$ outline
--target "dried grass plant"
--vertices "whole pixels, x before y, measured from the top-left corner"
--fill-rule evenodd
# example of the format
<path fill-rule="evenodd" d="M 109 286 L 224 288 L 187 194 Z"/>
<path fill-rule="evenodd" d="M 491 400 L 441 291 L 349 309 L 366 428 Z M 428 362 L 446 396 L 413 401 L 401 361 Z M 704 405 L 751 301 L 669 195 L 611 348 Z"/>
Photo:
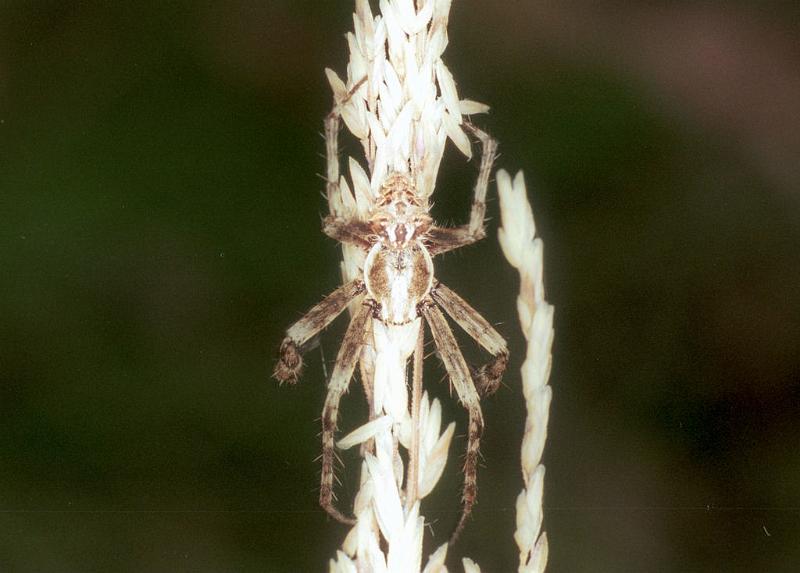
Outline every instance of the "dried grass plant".
<path fill-rule="evenodd" d="M 543 243 L 536 235 L 536 228 L 522 172 L 518 173 L 512 181 L 508 173 L 501 169 L 497 174 L 497 183 L 500 200 L 502 226 L 499 230 L 499 240 L 506 258 L 519 271 L 521 283 L 517 304 L 520 324 L 527 343 L 526 357 L 521 370 L 522 389 L 526 404 L 527 415 L 521 451 L 521 462 L 524 486 L 516 501 L 516 525 L 515 540 L 520 551 L 519 573 L 544 572 L 547 563 L 548 545 L 546 533 L 542 532 L 543 510 L 542 502 L 545 468 L 541 461 L 547 435 L 547 428 L 552 391 L 548 383 L 551 365 L 551 353 L 553 338 L 553 307 L 545 301 L 543 281 Z"/>
<path fill-rule="evenodd" d="M 355 0 L 354 31 L 346 34 L 350 53 L 345 80 L 329 69 L 325 70 L 334 95 L 334 109 L 326 122 L 329 158 L 327 174 L 327 196 L 332 216 L 366 219 L 386 174 L 397 171 L 415 174 L 417 190 L 424 198 L 431 195 L 448 138 L 466 158 L 472 157 L 470 141 L 462 126 L 464 116 L 488 111 L 488 106 L 459 98 L 453 77 L 441 57 L 446 47 L 450 0 L 380 0 L 380 13 L 374 16 L 367 0 Z M 419 504 L 433 489 L 444 470 L 455 425 L 451 423 L 442 431 L 441 404 L 421 393 L 422 353 L 418 349 L 421 320 L 402 326 L 388 326 L 373 320 L 358 368 L 370 405 L 370 420 L 336 443 L 341 450 L 360 445 L 363 459 L 360 487 L 353 506 L 357 521 L 329 566 L 330 572 L 408 572 L 443 573 L 448 546 L 445 542 L 428 558 L 423 570 L 422 542 L 425 522 Z M 540 535 L 543 466 L 539 465 L 546 429 L 550 391 L 546 384 L 549 356 L 548 316 L 551 323 L 553 310 L 542 301 L 541 269 L 529 265 L 541 264 L 541 242 L 533 239 L 533 219 L 524 217 L 525 191 L 521 176 L 512 183 L 502 171 L 499 175 L 503 224 L 501 239 L 506 256 L 521 272 L 520 318 L 530 345 L 522 377 L 530 412 L 523 448 L 524 489 L 518 500 L 517 539 L 520 549 L 521 571 L 543 571 L 547 552 L 546 535 Z M 367 164 L 366 169 L 354 158 L 346 158 L 350 180 L 340 174 L 336 138 L 329 135 L 339 130 L 339 117 L 361 144 Z M 343 245 L 342 277 L 345 284 L 359 276 L 364 263 L 364 252 L 354 246 Z M 413 355 L 414 359 L 410 397 L 407 382 L 407 365 Z M 463 568 L 470 573 L 481 571 L 470 559 L 463 559 Z M 408 451 L 409 468 L 405 468 L 399 449 Z"/>

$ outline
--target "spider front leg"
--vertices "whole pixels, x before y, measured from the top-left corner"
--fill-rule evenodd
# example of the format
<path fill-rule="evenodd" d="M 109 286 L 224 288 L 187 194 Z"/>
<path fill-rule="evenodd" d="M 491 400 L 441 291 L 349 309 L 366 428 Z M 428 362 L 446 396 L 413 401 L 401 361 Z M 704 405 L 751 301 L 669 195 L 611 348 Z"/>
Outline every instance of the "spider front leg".
<path fill-rule="evenodd" d="M 497 143 L 490 135 L 471 124 L 467 122 L 463 125 L 481 141 L 482 147 L 481 160 L 479 174 L 475 187 L 469 222 L 465 225 L 453 228 L 435 227 L 429 230 L 427 236 L 429 251 L 432 257 L 476 242 L 485 236 L 484 224 L 486 207 L 486 197 L 489 179 L 496 155 Z"/>
<path fill-rule="evenodd" d="M 353 316 L 338 353 L 335 366 L 328 384 L 328 392 L 322 412 L 322 470 L 319 502 L 322 508 L 337 521 L 348 524 L 354 524 L 355 520 L 344 515 L 333 504 L 334 500 L 333 485 L 334 477 L 335 443 L 334 439 L 337 423 L 340 398 L 347 389 L 362 351 L 365 335 L 369 328 L 373 310 L 369 304 L 363 304 Z"/>
<path fill-rule="evenodd" d="M 326 193 L 329 204 L 332 204 L 332 197 L 339 191 L 339 171 L 338 138 L 341 116 L 341 106 L 350 100 L 366 82 L 367 77 L 366 75 L 353 85 L 344 97 L 335 100 L 333 108 L 324 119 L 324 134 L 326 145 Z"/>
<path fill-rule="evenodd" d="M 430 326 L 433 337 L 452 384 L 455 388 L 462 405 L 468 410 L 469 419 L 467 448 L 463 467 L 464 481 L 462 498 L 463 506 L 461 517 L 450 539 L 450 543 L 455 542 L 463 528 L 475 502 L 477 491 L 476 479 L 478 454 L 481 436 L 483 431 L 483 420 L 479 395 L 473 382 L 466 362 L 448 325 L 444 316 L 434 302 L 429 300 L 422 303 L 420 310 Z"/>
<path fill-rule="evenodd" d="M 340 115 L 337 104 L 333 109 L 326 117 L 324 121 L 324 134 L 326 145 L 326 192 L 328 203 L 333 204 L 332 198 L 339 192 L 339 168 L 338 145 L 338 135 L 340 127 Z"/>
<path fill-rule="evenodd" d="M 481 346 L 487 351 L 494 356 L 494 360 L 474 372 L 474 381 L 481 396 L 488 396 L 494 394 L 498 388 L 507 365 L 509 354 L 506 342 L 502 336 L 472 307 L 456 293 L 440 282 L 436 282 L 430 294 L 434 301 L 439 304 L 451 318 Z"/>
<path fill-rule="evenodd" d="M 324 132 L 326 144 L 326 193 L 329 205 L 337 204 L 334 198 L 340 193 L 339 182 L 340 174 L 339 170 L 338 139 L 341 119 L 340 106 L 352 97 L 366 81 L 366 77 L 354 85 L 343 100 L 336 103 L 331 111 L 324 120 Z M 370 238 L 373 234 L 371 227 L 367 222 L 356 220 L 348 220 L 341 218 L 336 212 L 324 218 L 323 225 L 323 232 L 330 237 L 340 242 L 354 244 L 367 250 L 371 247 Z"/>
<path fill-rule="evenodd" d="M 357 279 L 337 289 L 311 309 L 288 329 L 280 348 L 278 361 L 272 375 L 281 382 L 295 383 L 298 379 L 302 372 L 302 358 L 303 346 L 312 338 L 331 323 L 347 306 L 354 298 L 365 291 L 363 280 Z"/>

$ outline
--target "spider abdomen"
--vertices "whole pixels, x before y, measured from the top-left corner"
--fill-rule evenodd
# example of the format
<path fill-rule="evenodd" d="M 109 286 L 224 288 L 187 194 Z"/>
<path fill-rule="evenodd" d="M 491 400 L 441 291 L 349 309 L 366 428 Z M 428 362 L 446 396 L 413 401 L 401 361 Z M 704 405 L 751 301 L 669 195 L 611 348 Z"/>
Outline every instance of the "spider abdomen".
<path fill-rule="evenodd" d="M 381 243 L 376 243 L 369 252 L 364 266 L 364 279 L 369 296 L 378 303 L 377 310 L 379 319 L 388 324 L 405 324 L 417 318 L 417 305 L 430 291 L 433 278 L 433 267 L 431 258 L 425 246 L 416 241 L 403 248 L 394 248 Z"/>

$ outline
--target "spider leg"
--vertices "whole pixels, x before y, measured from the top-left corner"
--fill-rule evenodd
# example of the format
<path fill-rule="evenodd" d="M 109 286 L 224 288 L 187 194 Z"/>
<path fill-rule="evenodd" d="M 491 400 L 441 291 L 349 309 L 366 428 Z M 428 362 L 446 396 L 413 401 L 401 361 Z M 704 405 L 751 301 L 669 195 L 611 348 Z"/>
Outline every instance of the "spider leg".
<path fill-rule="evenodd" d="M 486 396 L 494 394 L 498 388 L 507 365 L 509 354 L 506 341 L 478 312 L 456 293 L 440 282 L 436 282 L 430 294 L 434 301 L 465 331 L 479 344 L 494 357 L 493 361 L 481 367 L 473 373 L 475 384 L 481 396 Z"/>
<path fill-rule="evenodd" d="M 364 345 L 365 333 L 368 329 L 373 310 L 368 304 L 364 304 L 358 310 L 351 320 L 338 353 L 336 363 L 328 385 L 328 392 L 322 412 L 322 470 L 319 502 L 322 508 L 337 521 L 348 524 L 354 524 L 355 520 L 344 515 L 334 505 L 334 496 L 333 492 L 335 449 L 334 435 L 336 430 L 340 398 L 347 389 Z"/>
<path fill-rule="evenodd" d="M 309 340 L 326 327 L 342 312 L 353 299 L 366 290 L 362 281 L 358 279 L 341 286 L 312 308 L 300 319 L 287 329 L 286 334 L 280 348 L 278 361 L 272 375 L 281 382 L 288 381 L 295 384 L 302 371 L 302 348 Z"/>
<path fill-rule="evenodd" d="M 370 225 L 368 222 L 355 219 L 350 220 L 346 220 L 332 216 L 326 216 L 323 221 L 323 232 L 329 237 L 342 243 L 354 244 L 368 251 L 372 245 L 371 237 L 375 235 Z"/>
<path fill-rule="evenodd" d="M 324 123 L 324 132 L 326 144 L 326 193 L 329 205 L 334 203 L 333 199 L 339 192 L 339 184 L 340 174 L 338 140 L 341 122 L 340 106 L 353 96 L 366 80 L 366 75 L 362 80 L 356 83 L 344 99 L 336 102 L 333 108 L 325 118 Z M 326 217 L 323 222 L 323 232 L 330 237 L 340 242 L 354 244 L 368 250 L 371 245 L 369 238 L 373 234 L 368 223 L 356 220 L 345 220 L 333 214 Z"/>
<path fill-rule="evenodd" d="M 333 107 L 324 120 L 324 135 L 326 143 L 326 193 L 329 204 L 332 203 L 332 197 L 339 191 L 339 163 L 338 136 L 340 128 L 341 116 L 341 106 L 349 100 L 362 86 L 367 80 L 366 74 L 363 78 L 354 84 L 345 97 L 335 102 Z"/>
<path fill-rule="evenodd" d="M 332 111 L 325 117 L 324 124 L 324 131 L 326 146 L 326 191 L 328 203 L 332 205 L 332 197 L 338 192 L 339 186 L 339 167 L 338 144 L 338 135 L 340 127 L 340 113 L 337 105 L 335 105 Z"/>
<path fill-rule="evenodd" d="M 334 437 L 341 395 L 346 391 L 361 353 L 372 312 L 368 306 L 362 306 L 352 318 L 337 356 L 337 360 L 328 385 L 328 392 L 322 414 L 323 433 L 322 438 L 323 444 L 320 504 L 327 513 L 340 522 L 352 524 L 354 520 L 344 515 L 333 505 L 334 497 L 333 491 L 335 451 Z M 356 92 L 366 80 L 366 76 L 353 86 L 347 96 L 342 101 L 336 101 L 333 108 L 324 121 L 324 130 L 326 145 L 326 193 L 329 205 L 335 204 L 334 198 L 339 192 L 339 181 L 340 177 L 338 141 L 341 119 L 340 106 Z M 332 214 L 323 221 L 323 233 L 343 243 L 352 243 L 367 249 L 371 246 L 367 238 L 367 229 L 362 222 L 344 220 Z M 350 296 L 346 300 L 338 301 L 339 307 L 335 314 L 340 313 L 354 297 Z M 357 280 L 350 285 L 358 289 L 358 294 L 365 290 L 363 281 Z M 369 397 L 372 391 L 365 386 Z"/>
<path fill-rule="evenodd" d="M 475 502 L 477 489 L 476 480 L 478 451 L 483 428 L 483 419 L 479 396 L 471 377 L 468 367 L 451 330 L 439 308 L 431 301 L 422 302 L 420 309 L 430 326 L 434 340 L 449 376 L 462 404 L 468 411 L 469 419 L 467 448 L 463 467 L 464 481 L 462 499 L 463 507 L 461 516 L 449 542 L 455 542 L 463 528 Z"/>
<path fill-rule="evenodd" d="M 428 231 L 427 238 L 430 255 L 434 256 L 471 244 L 481 239 L 485 236 L 484 224 L 486 207 L 486 197 L 489 179 L 494 161 L 496 157 L 497 143 L 493 137 L 466 121 L 464 126 L 480 140 L 482 145 L 481 161 L 478 178 L 475 185 L 469 223 L 465 225 L 452 228 L 434 227 Z"/>

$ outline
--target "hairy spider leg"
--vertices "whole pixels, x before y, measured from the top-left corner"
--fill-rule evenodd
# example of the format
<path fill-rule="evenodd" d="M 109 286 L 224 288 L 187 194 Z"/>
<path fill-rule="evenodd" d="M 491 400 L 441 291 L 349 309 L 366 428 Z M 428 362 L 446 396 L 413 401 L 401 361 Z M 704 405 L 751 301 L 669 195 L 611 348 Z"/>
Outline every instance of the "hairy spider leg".
<path fill-rule="evenodd" d="M 338 135 L 340 128 L 340 118 L 337 105 L 324 120 L 326 147 L 326 193 L 329 204 L 334 204 L 333 198 L 339 194 L 339 174 Z M 325 217 L 323 221 L 323 232 L 330 237 L 340 242 L 354 244 L 366 250 L 370 248 L 371 229 L 367 222 L 356 220 L 344 220 L 332 214 Z"/>
<path fill-rule="evenodd" d="M 509 354 L 506 342 L 502 336 L 470 305 L 456 293 L 437 280 L 430 294 L 432 298 L 465 332 L 494 357 L 493 361 L 482 366 L 473 373 L 474 382 L 481 396 L 489 396 L 495 393 L 501 382 L 502 376 L 507 366 Z"/>
<path fill-rule="evenodd" d="M 366 221 L 362 221 L 355 219 L 347 220 L 328 215 L 323 220 L 323 233 L 338 242 L 352 244 L 360 247 L 367 251 L 370 249 L 372 243 L 371 238 L 373 234 L 370 223 Z"/>
<path fill-rule="evenodd" d="M 421 305 L 421 311 L 429 324 L 436 346 L 461 403 L 468 411 L 468 439 L 463 469 L 464 473 L 464 483 L 462 497 L 463 506 L 461 516 L 450 538 L 451 545 L 456 541 L 463 528 L 475 502 L 477 491 L 477 463 L 480 440 L 483 430 L 483 417 L 480 405 L 480 398 L 471 377 L 468 367 L 445 317 L 433 301 L 429 300 Z"/>
<path fill-rule="evenodd" d="M 313 307 L 301 318 L 287 329 L 285 338 L 282 342 L 279 353 L 279 358 L 272 375 L 281 382 L 288 381 L 292 384 L 296 382 L 302 373 L 303 364 L 302 359 L 303 347 L 307 342 L 330 324 L 347 306 L 354 298 L 366 290 L 362 279 L 356 279 L 336 289 L 319 303 Z"/>
<path fill-rule="evenodd" d="M 345 103 L 363 86 L 367 79 L 366 74 L 362 79 L 355 83 L 346 96 L 340 100 L 335 102 L 333 108 L 324 119 L 324 134 L 326 145 L 326 194 L 329 205 L 334 203 L 333 199 L 339 192 L 340 171 L 339 160 L 338 139 L 341 121 L 341 106 Z M 359 241 L 360 246 L 365 246 L 363 241 Z M 337 236 L 332 237 L 338 240 L 342 241 Z M 350 237 L 356 241 L 358 237 Z"/>
<path fill-rule="evenodd" d="M 491 171 L 496 157 L 497 143 L 495 139 L 470 123 L 466 122 L 463 125 L 481 141 L 482 149 L 479 173 L 475 186 L 469 222 L 464 225 L 452 228 L 442 227 L 434 227 L 429 230 L 427 237 L 430 255 L 435 256 L 476 242 L 486 236 L 484 226 L 486 207 L 486 195 Z"/>
<path fill-rule="evenodd" d="M 355 520 L 342 514 L 334 505 L 333 481 L 334 477 L 335 444 L 334 437 L 336 431 L 340 398 L 347 389 L 364 346 L 365 334 L 369 329 L 371 319 L 374 311 L 371 305 L 364 303 L 356 312 L 349 325 L 338 353 L 335 366 L 328 384 L 328 391 L 322 413 L 322 467 L 319 503 L 324 510 L 336 520 L 346 524 L 354 524 Z"/>

